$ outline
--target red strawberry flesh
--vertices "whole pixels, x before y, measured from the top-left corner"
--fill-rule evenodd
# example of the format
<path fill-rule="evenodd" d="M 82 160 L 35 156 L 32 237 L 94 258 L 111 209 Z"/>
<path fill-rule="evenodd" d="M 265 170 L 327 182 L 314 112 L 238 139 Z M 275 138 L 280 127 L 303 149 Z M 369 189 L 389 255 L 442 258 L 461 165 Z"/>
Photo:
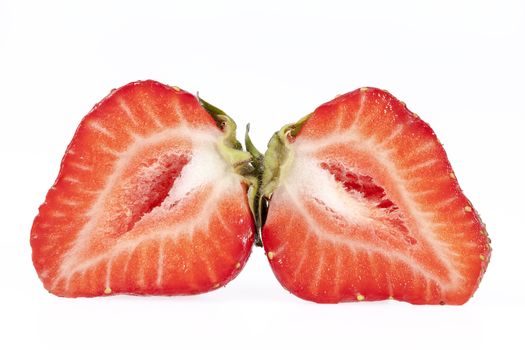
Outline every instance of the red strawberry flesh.
<path fill-rule="evenodd" d="M 59 174 L 36 218 L 31 233 L 34 265 L 45 287 L 54 294 L 71 297 L 120 293 L 170 295 L 200 293 L 222 286 L 236 276 L 248 258 L 253 240 L 253 220 L 246 197 L 247 185 L 223 151 L 233 130 L 223 130 L 192 94 L 152 81 L 129 84 L 113 92 L 94 108 L 82 121 L 65 154 Z M 242 150 L 231 149 L 234 158 L 244 157 Z"/>
<path fill-rule="evenodd" d="M 442 146 L 429 126 L 407 109 L 404 104 L 385 91 L 369 88 L 345 94 L 321 106 L 304 121 L 281 129 L 267 153 L 267 168 L 263 182 L 263 195 L 271 199 L 262 235 L 263 243 L 274 272 L 284 287 L 302 298 L 319 302 L 328 302 L 395 299 L 417 304 L 463 304 L 473 295 L 486 268 L 490 255 L 489 241 L 482 223 L 471 204 L 462 193 Z"/>

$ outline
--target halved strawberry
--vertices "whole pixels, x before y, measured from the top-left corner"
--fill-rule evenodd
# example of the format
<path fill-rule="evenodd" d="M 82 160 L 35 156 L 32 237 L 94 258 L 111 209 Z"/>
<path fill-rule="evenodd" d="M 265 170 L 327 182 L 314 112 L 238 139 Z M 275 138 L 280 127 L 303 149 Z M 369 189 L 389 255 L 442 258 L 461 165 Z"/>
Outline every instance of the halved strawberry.
<path fill-rule="evenodd" d="M 429 126 L 387 92 L 373 88 L 364 88 L 341 96 L 321 106 L 297 124 L 286 126 L 272 138 L 265 159 L 265 170 L 262 186 L 262 196 L 270 199 L 267 217 L 262 232 L 262 239 L 267 256 L 275 274 L 284 287 L 301 298 L 324 303 L 347 301 L 394 299 L 417 304 L 461 304 L 466 302 L 476 290 L 490 258 L 489 240 L 483 225 L 472 205 L 462 193 L 442 146 Z"/>
<path fill-rule="evenodd" d="M 72 297 L 121 293 L 169 295 L 206 292 L 224 285 L 238 274 L 249 256 L 254 236 L 254 224 L 246 196 L 248 179 L 238 174 L 251 155 L 242 151 L 235 137 L 235 124 L 220 111 L 184 91 L 152 81 L 130 83 L 114 91 L 94 108 L 81 122 L 63 159 L 60 172 L 34 222 L 31 233 L 34 265 L 46 289 L 57 295 Z"/>

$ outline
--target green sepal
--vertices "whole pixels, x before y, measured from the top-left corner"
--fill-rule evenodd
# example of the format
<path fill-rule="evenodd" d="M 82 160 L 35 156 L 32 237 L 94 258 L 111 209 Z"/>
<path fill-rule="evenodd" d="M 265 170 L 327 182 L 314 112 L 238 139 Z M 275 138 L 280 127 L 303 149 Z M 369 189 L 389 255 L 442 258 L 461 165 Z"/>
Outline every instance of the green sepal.
<path fill-rule="evenodd" d="M 214 119 L 218 127 L 224 132 L 224 136 L 222 142 L 218 144 L 219 151 L 226 161 L 233 166 L 236 171 L 237 172 L 242 175 L 247 175 L 246 172 L 251 172 L 251 166 L 250 164 L 252 157 L 250 153 L 243 150 L 242 145 L 236 138 L 236 131 L 237 127 L 235 122 L 226 113 L 197 96 L 200 103 Z"/>

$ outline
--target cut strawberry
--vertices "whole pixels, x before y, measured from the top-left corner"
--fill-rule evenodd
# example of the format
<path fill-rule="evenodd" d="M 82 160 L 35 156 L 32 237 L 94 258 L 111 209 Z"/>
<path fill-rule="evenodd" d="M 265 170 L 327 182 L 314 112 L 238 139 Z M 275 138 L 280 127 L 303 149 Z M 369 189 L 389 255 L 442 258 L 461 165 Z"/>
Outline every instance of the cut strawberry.
<path fill-rule="evenodd" d="M 262 239 L 267 256 L 275 274 L 284 287 L 301 298 L 326 303 L 349 301 L 395 299 L 417 304 L 463 304 L 473 295 L 487 266 L 490 256 L 489 240 L 483 225 L 472 205 L 462 193 L 443 148 L 430 127 L 387 92 L 372 88 L 364 88 L 341 96 L 321 106 L 297 124 L 286 126 L 272 138 L 265 159 L 265 170 L 262 183 L 262 197 L 270 200 L 267 217 L 262 231 Z"/>
<path fill-rule="evenodd" d="M 63 159 L 60 172 L 34 222 L 31 233 L 34 265 L 46 289 L 57 295 L 72 297 L 123 293 L 168 295 L 201 293 L 223 286 L 237 275 L 249 256 L 254 236 L 254 223 L 246 195 L 249 180 L 239 174 L 250 158 L 235 139 L 235 124 L 220 111 L 186 92 L 151 81 L 131 83 L 114 91 L 94 108 L 81 122 Z"/>

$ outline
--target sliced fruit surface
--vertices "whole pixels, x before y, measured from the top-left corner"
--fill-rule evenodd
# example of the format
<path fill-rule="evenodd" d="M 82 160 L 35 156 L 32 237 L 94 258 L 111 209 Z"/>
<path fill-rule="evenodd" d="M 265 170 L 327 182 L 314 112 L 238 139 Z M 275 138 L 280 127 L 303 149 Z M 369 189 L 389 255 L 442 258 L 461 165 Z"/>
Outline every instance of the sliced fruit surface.
<path fill-rule="evenodd" d="M 270 199 L 267 217 L 262 230 L 262 240 L 268 259 L 277 278 L 286 289 L 304 299 L 326 303 L 353 301 L 393 299 L 419 304 L 463 304 L 472 296 L 480 281 L 490 258 L 489 240 L 479 216 L 461 190 L 443 148 L 431 128 L 389 93 L 375 88 L 363 88 L 341 96 L 317 108 L 313 113 L 296 124 L 286 126 L 271 139 L 265 158 L 262 195 Z"/>
<path fill-rule="evenodd" d="M 254 223 L 246 197 L 247 185 L 245 179 L 235 170 L 239 164 L 249 159 L 249 154 L 240 150 L 235 139 L 235 124 L 226 116 L 212 116 L 192 94 L 152 81 L 144 81 L 129 84 L 114 91 L 96 106 L 81 122 L 64 156 L 59 174 L 34 222 L 31 233 L 34 266 L 46 289 L 54 294 L 68 297 L 105 295 L 122 293 L 164 295 L 191 294 L 209 291 L 224 285 L 238 274 L 250 254 L 254 233 Z"/>

